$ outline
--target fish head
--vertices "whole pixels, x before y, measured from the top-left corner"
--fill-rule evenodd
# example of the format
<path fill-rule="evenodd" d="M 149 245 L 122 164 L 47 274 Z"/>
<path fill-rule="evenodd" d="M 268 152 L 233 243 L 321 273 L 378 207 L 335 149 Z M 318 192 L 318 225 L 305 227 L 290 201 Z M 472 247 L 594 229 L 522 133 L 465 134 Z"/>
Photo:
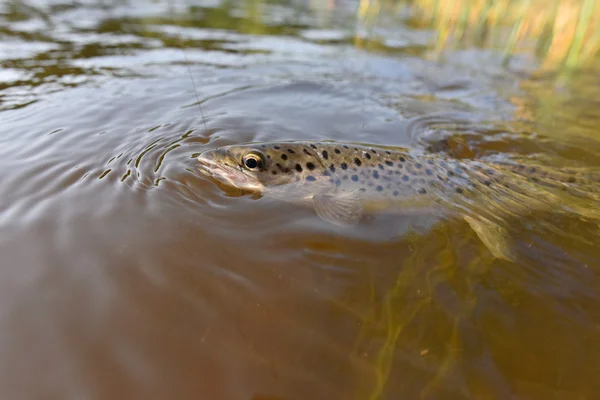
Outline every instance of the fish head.
<path fill-rule="evenodd" d="M 264 144 L 248 144 L 224 146 L 204 151 L 198 157 L 200 170 L 225 184 L 239 189 L 262 192 L 270 188 L 281 187 L 286 184 L 299 183 L 306 181 L 313 182 L 324 179 L 324 167 L 315 151 L 308 144 L 296 143 L 268 143 Z"/>

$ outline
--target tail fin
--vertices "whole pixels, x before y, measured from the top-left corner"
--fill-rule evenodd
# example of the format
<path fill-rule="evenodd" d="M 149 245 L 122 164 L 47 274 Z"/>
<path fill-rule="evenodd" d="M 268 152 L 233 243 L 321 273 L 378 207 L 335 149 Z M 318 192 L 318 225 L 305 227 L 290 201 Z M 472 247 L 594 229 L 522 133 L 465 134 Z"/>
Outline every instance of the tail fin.
<path fill-rule="evenodd" d="M 546 189 L 543 193 L 535 194 L 539 196 L 547 196 L 547 200 L 554 204 L 555 211 L 573 213 L 585 218 L 600 221 L 600 172 L 593 169 L 578 169 L 570 168 L 559 170 L 540 165 L 526 164 L 503 164 L 502 168 L 526 180 L 532 184 L 527 187 L 533 188 L 535 186 Z"/>
<path fill-rule="evenodd" d="M 591 169 L 569 168 L 562 170 L 551 169 L 545 166 L 539 165 L 507 164 L 502 165 L 503 168 L 542 186 L 564 192 L 569 195 L 579 198 L 597 201 L 600 201 L 600 171 L 596 171 Z"/>

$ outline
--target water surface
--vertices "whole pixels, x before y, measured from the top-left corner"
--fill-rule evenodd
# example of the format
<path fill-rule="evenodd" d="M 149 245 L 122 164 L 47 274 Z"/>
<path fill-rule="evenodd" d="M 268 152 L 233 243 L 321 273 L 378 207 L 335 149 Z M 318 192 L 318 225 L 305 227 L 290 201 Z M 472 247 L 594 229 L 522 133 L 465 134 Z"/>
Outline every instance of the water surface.
<path fill-rule="evenodd" d="M 532 214 L 511 222 L 518 262 L 496 260 L 464 221 L 410 216 L 391 220 L 376 216 L 356 230 L 340 230 L 319 220 L 312 210 L 238 192 L 218 185 L 198 172 L 194 157 L 203 150 L 225 144 L 271 140 L 340 140 L 404 147 L 461 158 L 500 156 L 536 160 L 557 167 L 600 168 L 600 69 L 592 65 L 571 74 L 537 73 L 536 59 L 520 54 L 509 62 L 487 48 L 465 47 L 432 59 L 430 39 L 435 33 L 411 18 L 380 22 L 378 36 L 356 16 L 357 3 L 269 2 L 205 2 L 200 5 L 154 1 L 62 2 L 64 1 L 5 1 L 0 7 L 0 314 L 0 394 L 9 399 L 86 398 L 205 399 L 459 399 L 592 399 L 600 389 L 600 230 L 596 224 L 578 217 Z M 414 117 L 452 115 L 460 124 L 431 119 L 414 125 Z"/>

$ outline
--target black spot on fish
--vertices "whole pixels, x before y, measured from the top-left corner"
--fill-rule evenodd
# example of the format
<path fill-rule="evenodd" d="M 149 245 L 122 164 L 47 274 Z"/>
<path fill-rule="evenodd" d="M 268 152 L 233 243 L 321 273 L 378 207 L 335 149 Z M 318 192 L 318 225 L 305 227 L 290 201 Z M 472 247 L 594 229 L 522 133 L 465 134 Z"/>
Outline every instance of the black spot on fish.
<path fill-rule="evenodd" d="M 389 166 L 393 166 L 393 162 L 389 161 L 385 161 L 385 164 Z"/>
<path fill-rule="evenodd" d="M 346 149 L 350 148 L 346 145 L 341 146 L 345 149 Z"/>
<path fill-rule="evenodd" d="M 576 178 L 574 177 L 569 177 L 567 181 L 569 183 L 576 183 Z"/>
<path fill-rule="evenodd" d="M 403 181 L 406 182 L 410 179 L 408 175 L 404 175 L 402 178 Z"/>
<path fill-rule="evenodd" d="M 376 150 L 375 149 L 371 149 L 371 151 L 373 154 L 377 154 Z"/>
<path fill-rule="evenodd" d="M 281 154 L 281 158 L 284 160 L 287 160 L 288 158 L 289 157 L 285 154 Z"/>
<path fill-rule="evenodd" d="M 386 154 L 391 155 L 391 152 L 386 150 L 385 152 Z"/>
<path fill-rule="evenodd" d="M 273 170 L 271 171 L 273 175 L 276 175 L 277 173 L 277 171 Z"/>
<path fill-rule="evenodd" d="M 384 166 L 382 164 L 378 164 L 378 168 L 382 170 L 384 170 Z"/>
<path fill-rule="evenodd" d="M 340 168 L 341 166 L 342 170 L 346 170 L 347 168 L 347 164 L 345 163 L 341 163 Z"/>
<path fill-rule="evenodd" d="M 535 173 L 536 172 L 536 168 L 535 167 L 531 167 L 529 171 L 531 173 Z"/>
<path fill-rule="evenodd" d="M 420 194 L 425 194 L 427 193 L 425 189 L 423 188 L 421 188 L 416 191 Z"/>
<path fill-rule="evenodd" d="M 397 167 L 398 169 L 402 169 L 403 168 L 403 164 L 399 163 L 398 162 Z"/>
<path fill-rule="evenodd" d="M 354 161 L 354 162 L 357 166 L 361 166 L 362 164 L 362 163 L 359 158 L 355 158 Z"/>
<path fill-rule="evenodd" d="M 308 155 L 312 155 L 307 149 L 303 149 L 303 152 Z"/>
<path fill-rule="evenodd" d="M 364 155 L 367 159 L 371 159 L 371 155 L 370 154 L 365 152 Z"/>
<path fill-rule="evenodd" d="M 357 175 L 352 175 L 351 179 L 353 180 L 351 181 L 357 182 L 359 179 Z"/>
<path fill-rule="evenodd" d="M 380 185 L 378 186 L 377 186 L 376 190 L 378 191 L 382 191 L 383 189 L 384 188 Z"/>
<path fill-rule="evenodd" d="M 306 180 L 310 181 L 314 181 L 317 179 L 314 176 L 310 175 L 309 174 L 306 178 Z"/>
<path fill-rule="evenodd" d="M 398 196 L 399 194 L 399 193 L 396 189 L 393 193 L 394 196 Z"/>
<path fill-rule="evenodd" d="M 335 169 L 335 164 L 334 166 L 333 164 L 329 166 L 329 169 L 333 172 L 335 172 L 336 168 Z"/>
<path fill-rule="evenodd" d="M 313 171 L 311 170 L 314 170 L 315 166 L 313 163 L 309 162 L 307 164 L 306 162 L 306 166 L 309 170 Z"/>
<path fill-rule="evenodd" d="M 430 176 L 433 175 L 433 171 L 430 169 L 426 169 L 426 174 Z"/>
<path fill-rule="evenodd" d="M 531 179 L 532 181 L 537 183 L 539 181 L 537 177 L 532 177 Z"/>
<path fill-rule="evenodd" d="M 399 160 L 404 163 L 406 160 L 404 157 L 400 157 Z"/>
<path fill-rule="evenodd" d="M 434 165 L 434 162 L 432 160 L 428 160 L 428 164 L 430 165 Z"/>
<path fill-rule="evenodd" d="M 491 184 L 492 183 L 488 180 L 484 181 L 484 183 L 486 186 L 490 186 Z"/>
<path fill-rule="evenodd" d="M 341 181 L 342 180 L 338 179 L 336 181 L 335 179 L 335 183 L 337 186 L 341 185 Z"/>
<path fill-rule="evenodd" d="M 302 172 L 303 169 L 302 168 L 300 164 L 296 164 L 295 167 L 296 171 L 301 172 Z"/>
<path fill-rule="evenodd" d="M 488 169 L 487 172 L 489 175 L 492 175 L 496 172 L 492 169 Z"/>
<path fill-rule="evenodd" d="M 313 144 L 310 144 L 310 147 L 314 149 L 318 148 Z"/>
<path fill-rule="evenodd" d="M 275 145 L 274 148 L 274 149 L 279 150 L 280 150 L 280 146 Z"/>
<path fill-rule="evenodd" d="M 324 170 L 322 174 L 324 176 L 329 176 L 331 175 L 329 171 L 325 170 Z"/>
<path fill-rule="evenodd" d="M 373 178 L 378 179 L 379 179 L 379 175 L 378 171 L 373 171 Z"/>
<path fill-rule="evenodd" d="M 334 151 L 336 154 L 340 154 L 341 151 L 339 149 L 335 148 Z"/>
<path fill-rule="evenodd" d="M 463 193 L 463 189 L 459 187 L 460 188 L 456 188 L 456 192 L 460 194 Z"/>
<path fill-rule="evenodd" d="M 266 148 L 266 145 L 262 144 L 264 145 L 259 146 L 262 148 Z"/>
<path fill-rule="evenodd" d="M 416 162 L 415 167 L 418 169 L 422 168 L 422 164 L 418 163 L 417 164 Z"/>
<path fill-rule="evenodd" d="M 323 150 L 322 153 L 323 158 L 326 160 L 328 159 L 328 152 L 325 150 Z"/>
<path fill-rule="evenodd" d="M 296 152 L 292 149 L 288 149 L 290 148 L 287 149 L 288 153 L 293 154 Z"/>
<path fill-rule="evenodd" d="M 355 147 L 354 150 L 356 151 L 360 150 L 359 149 Z"/>
<path fill-rule="evenodd" d="M 454 176 L 455 175 L 453 171 L 448 171 L 448 176 Z"/>

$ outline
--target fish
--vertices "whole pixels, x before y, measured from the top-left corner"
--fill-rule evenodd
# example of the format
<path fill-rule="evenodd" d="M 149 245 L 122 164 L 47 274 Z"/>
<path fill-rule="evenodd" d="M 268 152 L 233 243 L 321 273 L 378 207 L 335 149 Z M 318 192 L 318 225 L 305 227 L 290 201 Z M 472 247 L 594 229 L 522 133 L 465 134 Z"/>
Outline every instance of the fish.
<path fill-rule="evenodd" d="M 198 169 L 221 183 L 244 191 L 260 193 L 264 196 L 310 205 L 322 220 L 340 227 L 351 227 L 359 224 L 364 213 L 381 212 L 412 212 L 416 210 L 460 217 L 469 225 L 494 256 L 513 261 L 514 256 L 507 241 L 506 218 L 520 218 L 538 211 L 569 212 L 600 221 L 600 212 L 598 208 L 600 175 L 581 169 L 562 170 L 531 163 L 526 164 L 509 160 L 454 159 L 436 154 L 422 154 L 408 149 L 364 144 L 327 141 L 286 141 L 279 142 L 234 144 L 202 151 L 197 157 Z"/>

